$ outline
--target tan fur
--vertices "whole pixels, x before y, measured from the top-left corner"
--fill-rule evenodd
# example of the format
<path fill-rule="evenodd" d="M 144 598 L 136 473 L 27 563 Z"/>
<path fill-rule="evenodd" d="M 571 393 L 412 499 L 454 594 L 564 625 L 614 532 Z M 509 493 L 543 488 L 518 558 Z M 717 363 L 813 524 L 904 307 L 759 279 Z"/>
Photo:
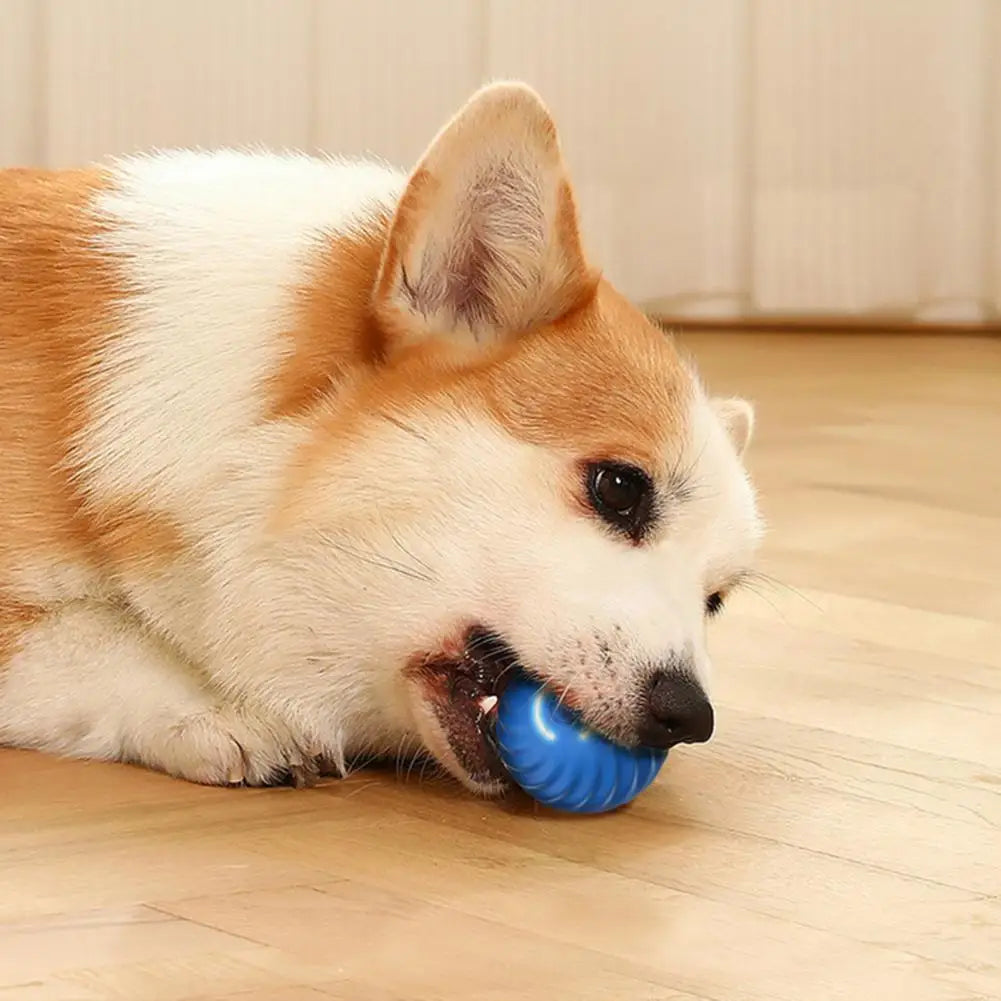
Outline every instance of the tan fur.
<path fill-rule="evenodd" d="M 0 671 L 2 671 L 4 663 L 19 647 L 23 635 L 44 616 L 46 610 L 37 606 L 23 603 L 0 593 Z"/>
<path fill-rule="evenodd" d="M 149 511 L 140 499 L 103 504 L 88 512 L 87 522 L 92 545 L 102 559 L 115 568 L 135 568 L 141 564 L 144 570 L 154 570 L 167 564 L 184 552 L 186 545 L 184 530 L 176 521 L 166 516 Z"/>
<path fill-rule="evenodd" d="M 355 368 L 367 366 L 379 359 L 384 351 L 384 333 L 375 322 L 371 307 L 371 287 L 383 250 L 390 220 L 387 215 L 370 219 L 364 230 L 350 234 L 330 234 L 326 236 L 309 281 L 297 293 L 298 312 L 296 322 L 285 334 L 291 350 L 268 386 L 268 417 L 274 419 L 303 413 L 334 385 Z"/>
<path fill-rule="evenodd" d="M 333 464 L 335 455 L 347 452 L 376 414 L 419 429 L 426 417 L 440 411 L 487 415 L 518 440 L 559 449 L 571 457 L 628 461 L 653 470 L 662 469 L 670 454 L 669 443 L 679 431 L 691 384 L 671 339 L 604 281 L 593 298 L 558 321 L 491 349 L 471 354 L 468 348 L 431 341 L 409 347 L 397 359 L 394 369 L 355 386 L 337 408 L 320 417 L 314 433 L 292 466 L 288 506 L 280 508 L 275 524 L 288 524 L 298 516 L 297 494 L 319 468 Z M 351 329 L 340 324 L 330 332 L 343 335 Z M 329 367 L 327 377 L 335 377 L 336 367 Z M 576 492 L 571 499 L 578 508 Z"/>
<path fill-rule="evenodd" d="M 514 435 L 523 440 L 560 449 L 594 459 L 608 458 L 631 462 L 654 471 L 662 468 L 668 453 L 668 442 L 678 434 L 690 385 L 671 340 L 607 283 L 603 281 L 595 298 L 548 327 L 534 333 L 489 372 L 486 395 L 494 415 Z"/>
<path fill-rule="evenodd" d="M 115 310 L 122 293 L 114 265 L 93 244 L 101 226 L 91 214 L 92 199 L 109 184 L 106 175 L 96 170 L 56 172 L 13 170 L 0 172 L 0 381 L 0 581 L 5 568 L 24 560 L 83 561 L 91 565 L 149 563 L 158 564 L 176 554 L 182 543 L 177 526 L 145 509 L 140 498 L 103 498 L 84 505 L 70 446 L 89 418 L 85 382 L 96 348 L 115 333 Z"/>

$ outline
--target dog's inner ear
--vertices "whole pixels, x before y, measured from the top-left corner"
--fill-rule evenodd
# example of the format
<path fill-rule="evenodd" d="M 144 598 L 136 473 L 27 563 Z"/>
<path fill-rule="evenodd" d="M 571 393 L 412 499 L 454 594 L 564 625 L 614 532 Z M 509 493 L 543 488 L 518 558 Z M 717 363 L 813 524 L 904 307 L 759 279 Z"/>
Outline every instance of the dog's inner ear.
<path fill-rule="evenodd" d="M 593 296 L 597 275 L 586 263 L 580 241 L 575 204 L 552 118 L 532 90 L 517 84 L 495 84 L 479 92 L 439 134 L 410 177 L 391 226 L 375 291 L 375 310 L 393 343 L 406 343 L 434 334 L 488 341 L 558 319 Z"/>

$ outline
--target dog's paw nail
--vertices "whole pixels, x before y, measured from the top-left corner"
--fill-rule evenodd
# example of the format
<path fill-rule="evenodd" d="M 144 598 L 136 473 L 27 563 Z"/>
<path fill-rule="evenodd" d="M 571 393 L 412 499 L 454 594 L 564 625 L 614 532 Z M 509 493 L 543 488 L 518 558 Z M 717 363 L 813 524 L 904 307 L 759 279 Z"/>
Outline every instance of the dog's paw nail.
<path fill-rule="evenodd" d="M 294 765 L 290 767 L 291 784 L 297 789 L 308 788 L 316 785 L 319 776 L 317 768 L 311 763 L 308 764 Z"/>

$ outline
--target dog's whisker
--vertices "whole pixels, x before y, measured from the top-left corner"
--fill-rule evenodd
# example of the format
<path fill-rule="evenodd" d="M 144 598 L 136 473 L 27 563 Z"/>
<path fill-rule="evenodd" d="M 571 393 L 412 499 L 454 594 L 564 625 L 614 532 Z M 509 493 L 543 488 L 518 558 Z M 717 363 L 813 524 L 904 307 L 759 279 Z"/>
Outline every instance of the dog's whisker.
<path fill-rule="evenodd" d="M 440 776 L 442 772 L 441 767 L 435 760 L 428 756 L 425 756 L 423 765 L 418 780 L 418 784 L 424 781 L 429 770 L 433 779 Z"/>
<path fill-rule="evenodd" d="M 775 590 L 783 590 L 791 594 L 820 612 L 824 610 L 819 604 L 799 589 L 765 572 L 756 570 L 749 571 L 741 577 L 740 584 L 756 584 L 770 587 Z"/>
<path fill-rule="evenodd" d="M 767 594 L 754 584 L 746 584 L 745 587 L 747 591 L 768 604 L 771 609 L 777 614 L 782 616 L 782 612 L 778 605 Z"/>
<path fill-rule="evenodd" d="M 410 753 L 410 759 L 405 781 L 409 781 L 418 762 L 422 760 L 422 756 L 418 748 L 414 748 Z"/>
<path fill-rule="evenodd" d="M 398 417 L 385 411 L 380 411 L 379 416 L 406 433 L 419 440 L 426 442 L 430 440 L 427 436 L 409 424 Z"/>
<path fill-rule="evenodd" d="M 343 799 L 348 799 L 359 795 L 359 794 L 367 789 L 380 784 L 376 781 L 371 781 L 361 785 L 344 796 Z"/>
<path fill-rule="evenodd" d="M 575 689 L 577 683 L 584 672 L 584 667 L 580 667 L 567 683 L 562 686 L 556 704 L 558 708 L 564 705 L 566 697 Z"/>
<path fill-rule="evenodd" d="M 404 748 L 409 739 L 409 735 L 403 734 L 400 739 L 396 752 L 393 757 L 395 775 L 398 780 L 402 778 L 402 765 Z"/>
<path fill-rule="evenodd" d="M 376 752 L 370 752 L 366 755 L 361 755 L 355 758 L 347 759 L 345 763 L 345 769 L 342 778 L 348 778 L 357 772 L 361 771 L 379 759 L 380 755 Z"/>
<path fill-rule="evenodd" d="M 414 739 L 413 746 L 409 751 L 409 761 L 405 781 L 409 781 L 417 764 L 425 759 L 425 754 L 419 740 Z"/>
<path fill-rule="evenodd" d="M 393 571 L 406 577 L 428 583 L 434 583 L 434 578 L 421 570 L 402 563 L 372 549 L 367 552 L 362 551 L 338 539 L 334 538 L 328 533 L 322 531 L 318 533 L 326 545 L 348 556 L 374 567 Z"/>
<path fill-rule="evenodd" d="M 673 491 L 675 499 L 680 502 L 705 501 L 718 497 L 719 493 L 718 489 L 712 487 L 703 479 L 687 479 L 682 486 Z"/>
<path fill-rule="evenodd" d="M 417 741 L 413 734 L 404 734 L 401 740 L 397 756 L 397 777 L 402 781 L 406 781 L 406 774 L 404 770 L 411 762 L 414 746 Z"/>
<path fill-rule="evenodd" d="M 340 659 L 344 656 L 342 652 L 334 650 L 316 650 L 303 653 L 303 659 L 310 663 L 327 662 Z"/>
<path fill-rule="evenodd" d="M 408 557 L 416 564 L 422 568 L 432 577 L 436 577 L 435 572 L 431 566 L 419 558 L 404 546 L 395 533 L 390 532 L 390 536 L 395 545 Z"/>
<path fill-rule="evenodd" d="M 691 489 L 691 477 L 694 471 L 698 466 L 709 443 L 710 438 L 706 437 L 694 458 L 683 469 L 681 465 L 683 453 L 679 453 L 675 462 L 668 472 L 668 480 L 670 492 L 675 497 L 687 498 Z"/>

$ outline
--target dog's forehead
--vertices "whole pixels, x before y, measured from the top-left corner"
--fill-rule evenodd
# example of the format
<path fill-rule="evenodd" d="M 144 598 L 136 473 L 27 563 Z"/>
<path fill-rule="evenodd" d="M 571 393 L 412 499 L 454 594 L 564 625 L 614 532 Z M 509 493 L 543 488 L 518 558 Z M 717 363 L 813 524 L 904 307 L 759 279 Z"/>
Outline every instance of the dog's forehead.
<path fill-rule="evenodd" d="M 589 458 L 609 458 L 632 462 L 657 474 L 677 458 L 683 448 L 695 385 L 690 372 L 674 347 L 672 340 L 604 281 L 590 304 L 556 323 L 527 335 L 504 361 L 489 371 L 488 403 L 496 416 L 513 436 Z"/>

